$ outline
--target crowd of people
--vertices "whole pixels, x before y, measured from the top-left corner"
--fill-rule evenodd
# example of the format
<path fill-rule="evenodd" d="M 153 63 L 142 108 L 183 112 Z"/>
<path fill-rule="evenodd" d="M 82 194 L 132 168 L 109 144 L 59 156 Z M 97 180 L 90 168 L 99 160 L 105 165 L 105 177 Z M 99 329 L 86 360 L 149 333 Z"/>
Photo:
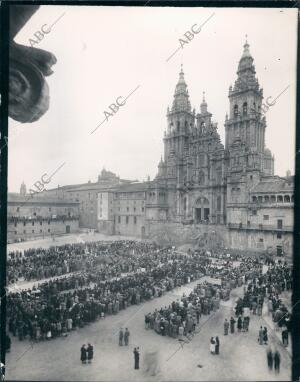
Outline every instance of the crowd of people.
<path fill-rule="evenodd" d="M 277 263 L 267 258 L 231 256 L 224 251 L 212 254 L 206 251 L 189 251 L 185 254 L 177 252 L 174 247 L 161 247 L 155 244 L 125 240 L 123 241 L 68 244 L 47 249 L 30 249 L 22 254 L 17 252 L 11 253 L 8 262 L 8 283 L 16 282 L 21 279 L 28 280 L 38 280 L 53 277 L 29 289 L 9 292 L 7 299 L 7 319 L 9 332 L 21 341 L 29 338 L 36 341 L 47 340 L 68 335 L 73 331 L 97 320 L 105 318 L 127 308 L 161 296 L 166 292 L 206 276 L 205 280 L 198 284 L 189 295 L 184 294 L 169 304 L 145 315 L 145 328 L 154 330 L 157 334 L 174 338 L 183 341 L 195 332 L 202 316 L 207 316 L 219 309 L 221 300 L 229 300 L 231 289 L 243 286 L 244 294 L 236 303 L 235 313 L 224 320 L 224 336 L 238 332 L 249 332 L 250 314 L 261 316 L 264 308 L 268 310 L 277 328 L 282 329 L 282 341 L 284 346 L 288 346 L 289 332 L 291 328 L 291 315 L 281 299 L 282 292 L 292 290 L 292 269 L 284 262 Z M 80 359 L 83 364 L 92 362 L 93 356 L 93 346 L 90 344 L 81 346 Z M 258 345 L 268 345 L 268 332 L 266 327 L 261 326 L 258 335 Z M 130 332 L 127 328 L 119 331 L 119 346 L 128 346 Z M 217 336 L 210 339 L 210 354 L 220 354 L 220 340 Z M 280 355 L 271 352 L 275 371 L 279 373 Z M 134 349 L 135 368 L 139 369 L 139 348 Z M 268 351 L 268 365 L 271 364 L 271 357 Z"/>
<path fill-rule="evenodd" d="M 8 329 L 15 336 L 22 340 L 28 337 L 34 340 L 47 340 L 60 336 L 65 336 L 74 329 L 80 328 L 93 321 L 118 312 L 132 305 L 160 296 L 165 292 L 195 279 L 199 279 L 205 272 L 208 261 L 198 255 L 189 256 L 177 253 L 172 248 L 160 248 L 152 244 L 123 241 L 112 243 L 101 243 L 102 251 L 106 254 L 110 254 L 110 266 L 100 261 L 98 265 L 59 279 L 50 280 L 34 288 L 8 294 Z M 76 252 L 76 245 L 72 245 L 74 252 Z M 86 256 L 90 250 L 87 244 Z M 82 245 L 78 244 L 81 252 Z M 52 251 L 48 254 L 52 258 Z M 92 247 L 97 248 L 94 242 Z M 103 250 L 106 245 L 109 249 Z M 101 253 L 97 256 L 101 258 Z"/>

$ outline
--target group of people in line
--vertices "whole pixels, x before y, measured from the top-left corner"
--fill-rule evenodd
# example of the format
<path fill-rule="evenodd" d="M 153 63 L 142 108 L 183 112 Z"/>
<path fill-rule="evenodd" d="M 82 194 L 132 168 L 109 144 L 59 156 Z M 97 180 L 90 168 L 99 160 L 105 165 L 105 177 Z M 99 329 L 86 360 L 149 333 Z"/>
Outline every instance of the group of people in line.
<path fill-rule="evenodd" d="M 161 248 L 154 244 L 129 241 L 121 241 L 112 243 L 101 242 L 99 246 L 104 253 L 104 259 L 111 251 L 112 265 L 119 272 L 121 263 L 124 270 L 134 270 L 117 276 L 111 274 L 111 267 L 102 267 L 103 263 L 99 262 L 99 266 L 57 279 L 50 280 L 30 289 L 9 293 L 7 299 L 8 331 L 21 340 L 28 338 L 38 341 L 51 339 L 62 336 L 66 336 L 74 330 L 80 328 L 98 319 L 102 319 L 109 315 L 116 314 L 121 310 L 129 307 L 160 296 L 167 291 L 199 278 L 205 273 L 205 266 L 210 262 L 198 255 L 187 255 L 178 253 L 170 247 Z M 113 277 L 106 279 L 105 273 L 106 269 Z M 73 244 L 72 249 L 79 245 L 81 251 L 84 244 Z M 92 248 L 98 248 L 94 242 Z M 87 244 L 86 252 L 88 252 L 89 244 Z M 97 256 L 101 258 L 101 250 Z M 103 250 L 108 246 L 108 250 Z"/>

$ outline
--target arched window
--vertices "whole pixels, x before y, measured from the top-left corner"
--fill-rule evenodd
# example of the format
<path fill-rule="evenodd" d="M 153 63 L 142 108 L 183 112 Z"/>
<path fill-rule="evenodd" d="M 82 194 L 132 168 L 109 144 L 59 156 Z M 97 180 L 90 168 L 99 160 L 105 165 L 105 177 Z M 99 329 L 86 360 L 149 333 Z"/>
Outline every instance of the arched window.
<path fill-rule="evenodd" d="M 217 211 L 221 211 L 221 196 L 218 196 L 217 199 Z"/>
<path fill-rule="evenodd" d="M 187 201 L 186 196 L 183 200 L 183 205 L 184 213 L 186 211 L 187 207 Z"/>
<path fill-rule="evenodd" d="M 276 196 L 275 195 L 271 195 L 271 202 L 276 202 Z"/>
<path fill-rule="evenodd" d="M 264 198 L 264 200 L 267 204 L 269 201 L 269 197 L 267 194 Z"/>
<path fill-rule="evenodd" d="M 243 115 L 247 115 L 248 111 L 247 108 L 248 110 L 247 106 L 247 102 L 244 102 L 243 105 Z"/>
<path fill-rule="evenodd" d="M 258 196 L 258 202 L 261 203 L 262 201 L 262 196 Z"/>
<path fill-rule="evenodd" d="M 216 181 L 217 183 L 221 183 L 222 179 L 222 169 L 220 168 L 219 167 L 216 171 Z"/>
<path fill-rule="evenodd" d="M 252 197 L 252 202 L 255 203 L 257 202 L 257 197 L 255 196 Z"/>
<path fill-rule="evenodd" d="M 204 185 L 205 181 L 205 175 L 203 171 L 200 171 L 199 176 L 199 183 L 200 185 Z"/>
<path fill-rule="evenodd" d="M 283 202 L 283 196 L 282 195 L 278 195 L 277 198 L 277 202 Z"/>
<path fill-rule="evenodd" d="M 235 105 L 234 108 L 234 116 L 237 117 L 238 115 L 238 105 Z"/>
<path fill-rule="evenodd" d="M 177 122 L 177 132 L 179 132 L 180 126 L 180 122 L 178 120 Z"/>
<path fill-rule="evenodd" d="M 284 202 L 288 202 L 289 204 L 290 200 L 290 196 L 288 195 L 284 195 Z"/>

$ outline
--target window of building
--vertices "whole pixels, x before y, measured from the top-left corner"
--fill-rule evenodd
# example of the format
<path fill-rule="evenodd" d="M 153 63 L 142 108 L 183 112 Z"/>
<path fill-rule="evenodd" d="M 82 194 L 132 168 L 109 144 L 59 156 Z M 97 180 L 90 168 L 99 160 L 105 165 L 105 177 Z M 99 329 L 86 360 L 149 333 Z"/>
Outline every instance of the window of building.
<path fill-rule="evenodd" d="M 269 215 L 263 215 L 263 220 L 266 220 L 264 221 L 269 220 Z"/>
<path fill-rule="evenodd" d="M 290 196 L 289 195 L 285 195 L 284 198 L 284 202 L 288 202 L 289 204 L 290 200 Z"/>
<path fill-rule="evenodd" d="M 118 223 L 121 223 L 121 216 L 118 216 Z"/>
<path fill-rule="evenodd" d="M 281 239 L 282 238 L 282 234 L 281 233 L 277 233 L 277 239 Z"/>
<path fill-rule="evenodd" d="M 15 234 L 17 234 L 17 231 L 15 231 Z"/>
<path fill-rule="evenodd" d="M 18 206 L 16 210 L 18 213 L 20 210 L 20 208 Z"/>
<path fill-rule="evenodd" d="M 129 222 L 129 216 L 126 216 L 126 224 L 130 223 Z"/>
<path fill-rule="evenodd" d="M 40 225 L 42 225 L 42 221 L 40 221 Z"/>
<path fill-rule="evenodd" d="M 144 212 L 144 207 L 142 207 L 142 212 Z"/>
<path fill-rule="evenodd" d="M 282 229 L 283 225 L 283 220 L 282 219 L 278 219 L 277 222 L 277 227 L 278 229 Z"/>
<path fill-rule="evenodd" d="M 243 115 L 247 115 L 247 102 L 244 102 L 243 107 Z"/>
<path fill-rule="evenodd" d="M 283 202 L 283 196 L 282 195 L 278 195 L 277 198 L 277 202 Z"/>
<path fill-rule="evenodd" d="M 32 230 L 32 233 L 34 233 L 34 230 Z"/>
<path fill-rule="evenodd" d="M 256 196 L 252 196 L 252 202 L 256 203 L 257 201 L 257 197 Z"/>
<path fill-rule="evenodd" d="M 269 196 L 267 195 L 265 196 L 264 197 L 264 201 L 268 203 L 269 201 Z"/>
<path fill-rule="evenodd" d="M 261 238 L 260 237 L 259 242 L 263 243 L 265 241 L 263 240 L 265 239 Z"/>
<path fill-rule="evenodd" d="M 257 215 L 257 211 L 255 210 L 253 210 L 252 213 L 252 215 L 255 215 L 253 216 Z"/>
<path fill-rule="evenodd" d="M 36 212 L 34 212 L 33 215 L 36 216 Z"/>
<path fill-rule="evenodd" d="M 127 212 L 129 212 L 129 207 L 127 207 Z"/>
<path fill-rule="evenodd" d="M 51 220 L 48 220 L 48 224 L 49 226 L 51 222 L 49 221 Z"/>
<path fill-rule="evenodd" d="M 24 221 L 23 224 L 23 226 L 26 226 L 26 221 Z"/>
<path fill-rule="evenodd" d="M 138 217 L 134 216 L 134 224 L 137 224 L 137 218 Z"/>
<path fill-rule="evenodd" d="M 258 196 L 258 202 L 261 203 L 263 199 L 262 200 L 262 196 Z"/>
<path fill-rule="evenodd" d="M 42 229 L 40 229 L 40 233 L 42 233 Z"/>
<path fill-rule="evenodd" d="M 237 117 L 238 115 L 238 105 L 235 105 L 234 108 L 234 116 Z"/>
<path fill-rule="evenodd" d="M 134 212 L 136 212 L 136 207 L 134 207 Z"/>
<path fill-rule="evenodd" d="M 272 203 L 273 202 L 276 202 L 276 196 L 275 195 L 271 195 L 270 199 Z"/>
<path fill-rule="evenodd" d="M 34 226 L 34 220 L 32 223 L 32 226 Z"/>
<path fill-rule="evenodd" d="M 51 212 L 51 207 L 49 207 L 49 212 Z"/>
<path fill-rule="evenodd" d="M 24 230 L 23 233 L 26 234 L 26 230 Z"/>
<path fill-rule="evenodd" d="M 247 221 L 247 225 L 249 228 L 250 224 L 250 221 Z"/>
<path fill-rule="evenodd" d="M 48 232 L 50 232 L 50 229 L 48 229 Z"/>

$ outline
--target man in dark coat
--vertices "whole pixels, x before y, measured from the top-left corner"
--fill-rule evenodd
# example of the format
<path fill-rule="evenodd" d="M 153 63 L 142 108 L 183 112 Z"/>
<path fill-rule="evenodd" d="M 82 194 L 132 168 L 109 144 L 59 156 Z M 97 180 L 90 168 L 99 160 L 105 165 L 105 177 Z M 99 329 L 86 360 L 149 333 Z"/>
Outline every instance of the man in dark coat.
<path fill-rule="evenodd" d="M 124 333 L 122 328 L 121 327 L 119 334 L 119 346 L 123 346 L 123 341 Z"/>
<path fill-rule="evenodd" d="M 128 329 L 128 328 L 125 329 L 124 338 L 125 346 L 128 346 L 129 342 L 129 339 L 130 333 Z"/>
<path fill-rule="evenodd" d="M 269 370 L 271 371 L 273 367 L 273 354 L 270 348 L 269 348 L 267 352 L 267 362 Z"/>
<path fill-rule="evenodd" d="M 280 352 L 279 354 L 278 350 L 276 350 L 274 356 L 274 368 L 276 373 L 279 373 L 280 371 Z"/>
<path fill-rule="evenodd" d="M 87 351 L 87 355 L 88 363 L 91 363 L 93 358 L 93 347 L 89 342 L 88 344 Z"/>
<path fill-rule="evenodd" d="M 87 351 L 86 346 L 84 343 L 81 348 L 81 358 L 80 358 L 82 362 L 82 364 L 85 364 L 86 363 L 87 355 Z"/>
<path fill-rule="evenodd" d="M 231 333 L 234 333 L 235 331 L 235 327 L 236 319 L 235 321 L 233 317 L 231 317 L 230 322 L 230 329 Z"/>
<path fill-rule="evenodd" d="M 134 348 L 134 369 L 139 369 L 139 359 L 140 355 L 139 352 L 139 348 L 137 347 L 138 348 Z"/>
<path fill-rule="evenodd" d="M 241 332 L 243 325 L 241 316 L 239 316 L 237 322 L 238 333 L 239 332 Z"/>

